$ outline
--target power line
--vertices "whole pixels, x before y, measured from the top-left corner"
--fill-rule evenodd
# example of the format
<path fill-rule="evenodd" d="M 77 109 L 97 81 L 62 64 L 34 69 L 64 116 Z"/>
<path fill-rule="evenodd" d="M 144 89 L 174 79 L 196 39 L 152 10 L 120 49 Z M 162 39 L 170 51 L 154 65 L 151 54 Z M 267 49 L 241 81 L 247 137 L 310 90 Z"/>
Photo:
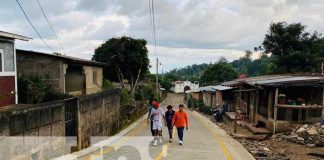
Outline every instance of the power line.
<path fill-rule="evenodd" d="M 49 21 L 43 9 L 43 8 L 40 3 L 39 0 L 36 0 L 38 4 L 38 6 L 39 6 L 41 10 L 43 15 L 45 18 L 47 22 L 50 27 L 50 28 L 52 31 L 59 45 L 64 52 L 64 49 L 61 43 L 60 43 L 57 35 Z"/>
<path fill-rule="evenodd" d="M 44 44 L 53 52 L 55 51 L 45 42 L 45 41 L 37 30 L 28 17 L 26 13 L 21 5 L 18 0 L 16 0 L 16 1 L 19 6 L 25 17 L 28 21 L 29 23 L 37 34 Z"/>
<path fill-rule="evenodd" d="M 152 5 L 151 10 L 152 8 L 152 12 L 153 26 L 153 30 L 154 40 L 155 52 L 157 58 L 156 42 L 156 34 L 155 29 L 156 31 L 155 27 L 156 29 L 155 24 L 155 19 L 154 4 L 154 0 L 152 0 L 152 4 L 151 2 Z"/>
<path fill-rule="evenodd" d="M 155 21 L 154 4 L 154 0 L 152 0 L 152 3 L 151 0 L 149 0 L 150 17 L 151 26 L 153 39 L 154 41 L 154 48 L 156 59 L 156 92 L 158 96 L 159 94 L 159 90 L 160 90 L 158 79 L 158 73 L 159 61 L 156 48 L 156 40 L 155 25 Z"/>
<path fill-rule="evenodd" d="M 150 22 L 151 26 L 149 27 L 151 27 L 151 31 L 153 44 L 154 46 L 154 37 L 153 24 L 152 13 L 151 4 L 151 0 L 149 0 L 149 8 L 150 18 Z"/>

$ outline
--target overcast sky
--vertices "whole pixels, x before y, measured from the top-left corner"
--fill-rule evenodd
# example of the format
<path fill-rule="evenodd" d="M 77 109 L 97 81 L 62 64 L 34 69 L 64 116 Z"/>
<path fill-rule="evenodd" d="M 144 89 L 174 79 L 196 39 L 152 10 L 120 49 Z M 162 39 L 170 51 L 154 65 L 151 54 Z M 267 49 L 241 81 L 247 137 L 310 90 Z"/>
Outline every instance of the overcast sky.
<path fill-rule="evenodd" d="M 265 0 L 184 0 L 154 0 L 155 12 L 157 47 L 157 54 L 161 61 L 164 71 L 174 68 L 194 64 L 215 62 L 221 55 L 231 61 L 243 55 L 245 50 L 251 50 L 256 46 L 260 45 L 265 34 L 271 22 L 286 21 L 290 23 L 295 22 L 301 22 L 306 25 L 308 31 L 318 31 L 324 34 L 324 0 Z M 148 0 L 39 0 L 65 50 L 60 48 L 37 4 L 37 0 L 19 0 L 33 23 L 48 44 L 56 51 L 72 56 L 88 59 L 92 57 L 95 48 L 108 39 L 125 35 L 137 38 L 145 38 L 148 42 L 149 55 L 152 65 L 151 71 L 155 71 L 154 58 L 154 51 L 150 23 Z M 42 43 L 23 15 L 15 0 L 2 0 L 0 7 L 0 30 L 24 35 L 33 38 L 28 42 L 17 42 L 17 48 L 24 49 L 51 52 L 48 48 Z"/>

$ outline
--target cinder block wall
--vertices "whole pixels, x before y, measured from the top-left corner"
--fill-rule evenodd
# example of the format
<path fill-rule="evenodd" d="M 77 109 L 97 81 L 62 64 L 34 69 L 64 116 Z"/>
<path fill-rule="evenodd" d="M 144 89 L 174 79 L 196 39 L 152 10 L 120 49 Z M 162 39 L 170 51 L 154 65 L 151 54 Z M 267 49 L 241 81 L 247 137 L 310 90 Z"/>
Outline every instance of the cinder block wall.
<path fill-rule="evenodd" d="M 49 159 L 49 158 L 61 155 L 64 153 L 64 138 L 61 137 L 65 135 L 64 110 L 64 101 L 56 101 L 54 102 L 46 103 L 35 105 L 17 105 L 11 106 L 0 111 L 0 159 L 4 159 L 29 158 L 33 156 L 37 156 L 41 159 Z M 44 138 L 50 136 L 62 136 L 54 140 L 49 138 Z"/>
<path fill-rule="evenodd" d="M 20 136 L 18 135 L 28 136 L 32 132 L 36 132 L 31 135 L 44 136 L 64 136 L 65 132 L 64 131 L 64 100 L 58 101 L 34 105 L 14 105 L 4 109 L 0 111 L 0 136 Z M 51 128 L 50 132 L 45 132 L 47 128 Z"/>
<path fill-rule="evenodd" d="M 147 108 L 142 103 L 134 107 L 132 112 L 125 112 L 126 117 L 128 113 L 132 114 L 129 120 L 124 117 L 120 116 L 120 102 L 119 89 L 114 89 L 112 90 L 106 90 L 99 93 L 89 95 L 75 99 L 71 99 L 51 102 L 34 105 L 17 105 L 1 110 L 0 112 L 0 159 L 4 159 L 17 158 L 17 156 L 25 156 L 26 159 L 35 156 L 40 157 L 40 159 L 49 159 L 66 153 L 65 142 L 64 138 L 66 130 L 67 112 L 68 111 L 67 104 L 71 107 L 75 107 L 75 122 L 76 136 L 78 136 L 78 143 L 74 145 L 79 145 L 82 149 L 88 147 L 91 143 L 91 137 L 96 136 L 110 136 L 116 133 L 120 130 L 122 125 L 121 121 L 128 121 L 135 117 L 143 115 Z M 44 141 L 36 137 L 47 136 L 52 139 L 56 137 L 57 139 L 49 141 Z M 2 136 L 9 136 L 12 141 L 8 142 L 6 138 L 1 137 Z M 31 140 L 25 137 L 33 137 L 37 140 Z M 5 147 L 1 144 L 6 144 L 10 143 L 9 147 Z M 12 140 L 12 137 L 17 137 L 17 139 Z M 32 142 L 26 142 L 26 139 L 30 141 Z"/>
<path fill-rule="evenodd" d="M 109 91 L 104 91 L 100 93 L 94 94 L 79 98 L 79 114 L 80 119 L 79 125 L 80 133 L 79 133 L 81 144 L 81 148 L 87 148 L 91 143 L 91 136 L 109 136 L 119 130 L 119 115 L 120 103 L 119 90 L 107 90 Z"/>

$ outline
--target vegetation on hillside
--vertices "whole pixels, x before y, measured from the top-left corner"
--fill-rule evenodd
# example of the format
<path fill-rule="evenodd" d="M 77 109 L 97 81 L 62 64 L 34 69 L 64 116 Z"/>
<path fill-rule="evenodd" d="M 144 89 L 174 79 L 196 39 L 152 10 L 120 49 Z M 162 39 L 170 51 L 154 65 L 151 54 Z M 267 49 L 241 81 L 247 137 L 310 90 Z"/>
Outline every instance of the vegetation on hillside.
<path fill-rule="evenodd" d="M 236 78 L 234 75 L 244 74 L 248 74 L 249 77 L 271 74 L 282 73 L 298 73 L 303 72 L 318 73 L 321 69 L 321 65 L 324 60 L 324 39 L 321 34 L 317 33 L 316 31 L 312 33 L 305 31 L 306 27 L 300 23 L 287 24 L 286 22 L 279 22 L 277 23 L 271 23 L 269 27 L 269 31 L 265 34 L 265 38 L 260 46 L 254 48 L 254 51 L 258 51 L 260 54 L 259 58 L 253 60 L 251 57 L 252 52 L 248 50 L 246 51 L 245 55 L 236 60 L 229 62 L 226 59 L 222 58 L 217 62 L 213 64 L 196 64 L 182 68 L 173 70 L 165 74 L 166 77 L 171 76 L 177 80 L 187 80 L 194 81 L 198 80 L 203 85 L 215 84 Z M 233 69 L 236 74 L 233 73 L 232 69 Z M 220 71 L 224 69 L 224 73 Z"/>
<path fill-rule="evenodd" d="M 236 78 L 237 78 L 237 73 L 236 73 L 231 65 L 226 63 L 219 62 L 210 66 L 205 70 L 200 78 L 200 83 L 205 86 L 206 85 L 210 85 L 219 84 L 226 81 L 232 80 Z"/>
<path fill-rule="evenodd" d="M 195 64 L 187 66 L 183 68 L 177 68 L 172 70 L 166 74 L 164 75 L 167 77 L 175 77 L 174 79 L 178 80 L 182 80 L 199 81 L 200 76 L 202 75 L 205 69 L 212 65 L 213 64 L 208 64 L 205 63 L 201 64 Z"/>

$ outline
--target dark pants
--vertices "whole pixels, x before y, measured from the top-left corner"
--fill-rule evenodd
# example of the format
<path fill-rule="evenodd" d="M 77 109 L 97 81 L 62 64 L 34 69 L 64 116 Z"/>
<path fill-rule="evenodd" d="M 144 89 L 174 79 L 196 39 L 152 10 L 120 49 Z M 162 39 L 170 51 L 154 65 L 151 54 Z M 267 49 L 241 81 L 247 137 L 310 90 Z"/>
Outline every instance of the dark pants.
<path fill-rule="evenodd" d="M 179 127 L 181 128 L 177 128 L 178 136 L 179 140 L 181 140 L 182 142 L 183 138 L 183 135 L 184 127 Z"/>
<path fill-rule="evenodd" d="M 172 125 L 170 124 L 171 125 L 168 124 L 169 138 L 172 139 L 173 129 Z"/>

